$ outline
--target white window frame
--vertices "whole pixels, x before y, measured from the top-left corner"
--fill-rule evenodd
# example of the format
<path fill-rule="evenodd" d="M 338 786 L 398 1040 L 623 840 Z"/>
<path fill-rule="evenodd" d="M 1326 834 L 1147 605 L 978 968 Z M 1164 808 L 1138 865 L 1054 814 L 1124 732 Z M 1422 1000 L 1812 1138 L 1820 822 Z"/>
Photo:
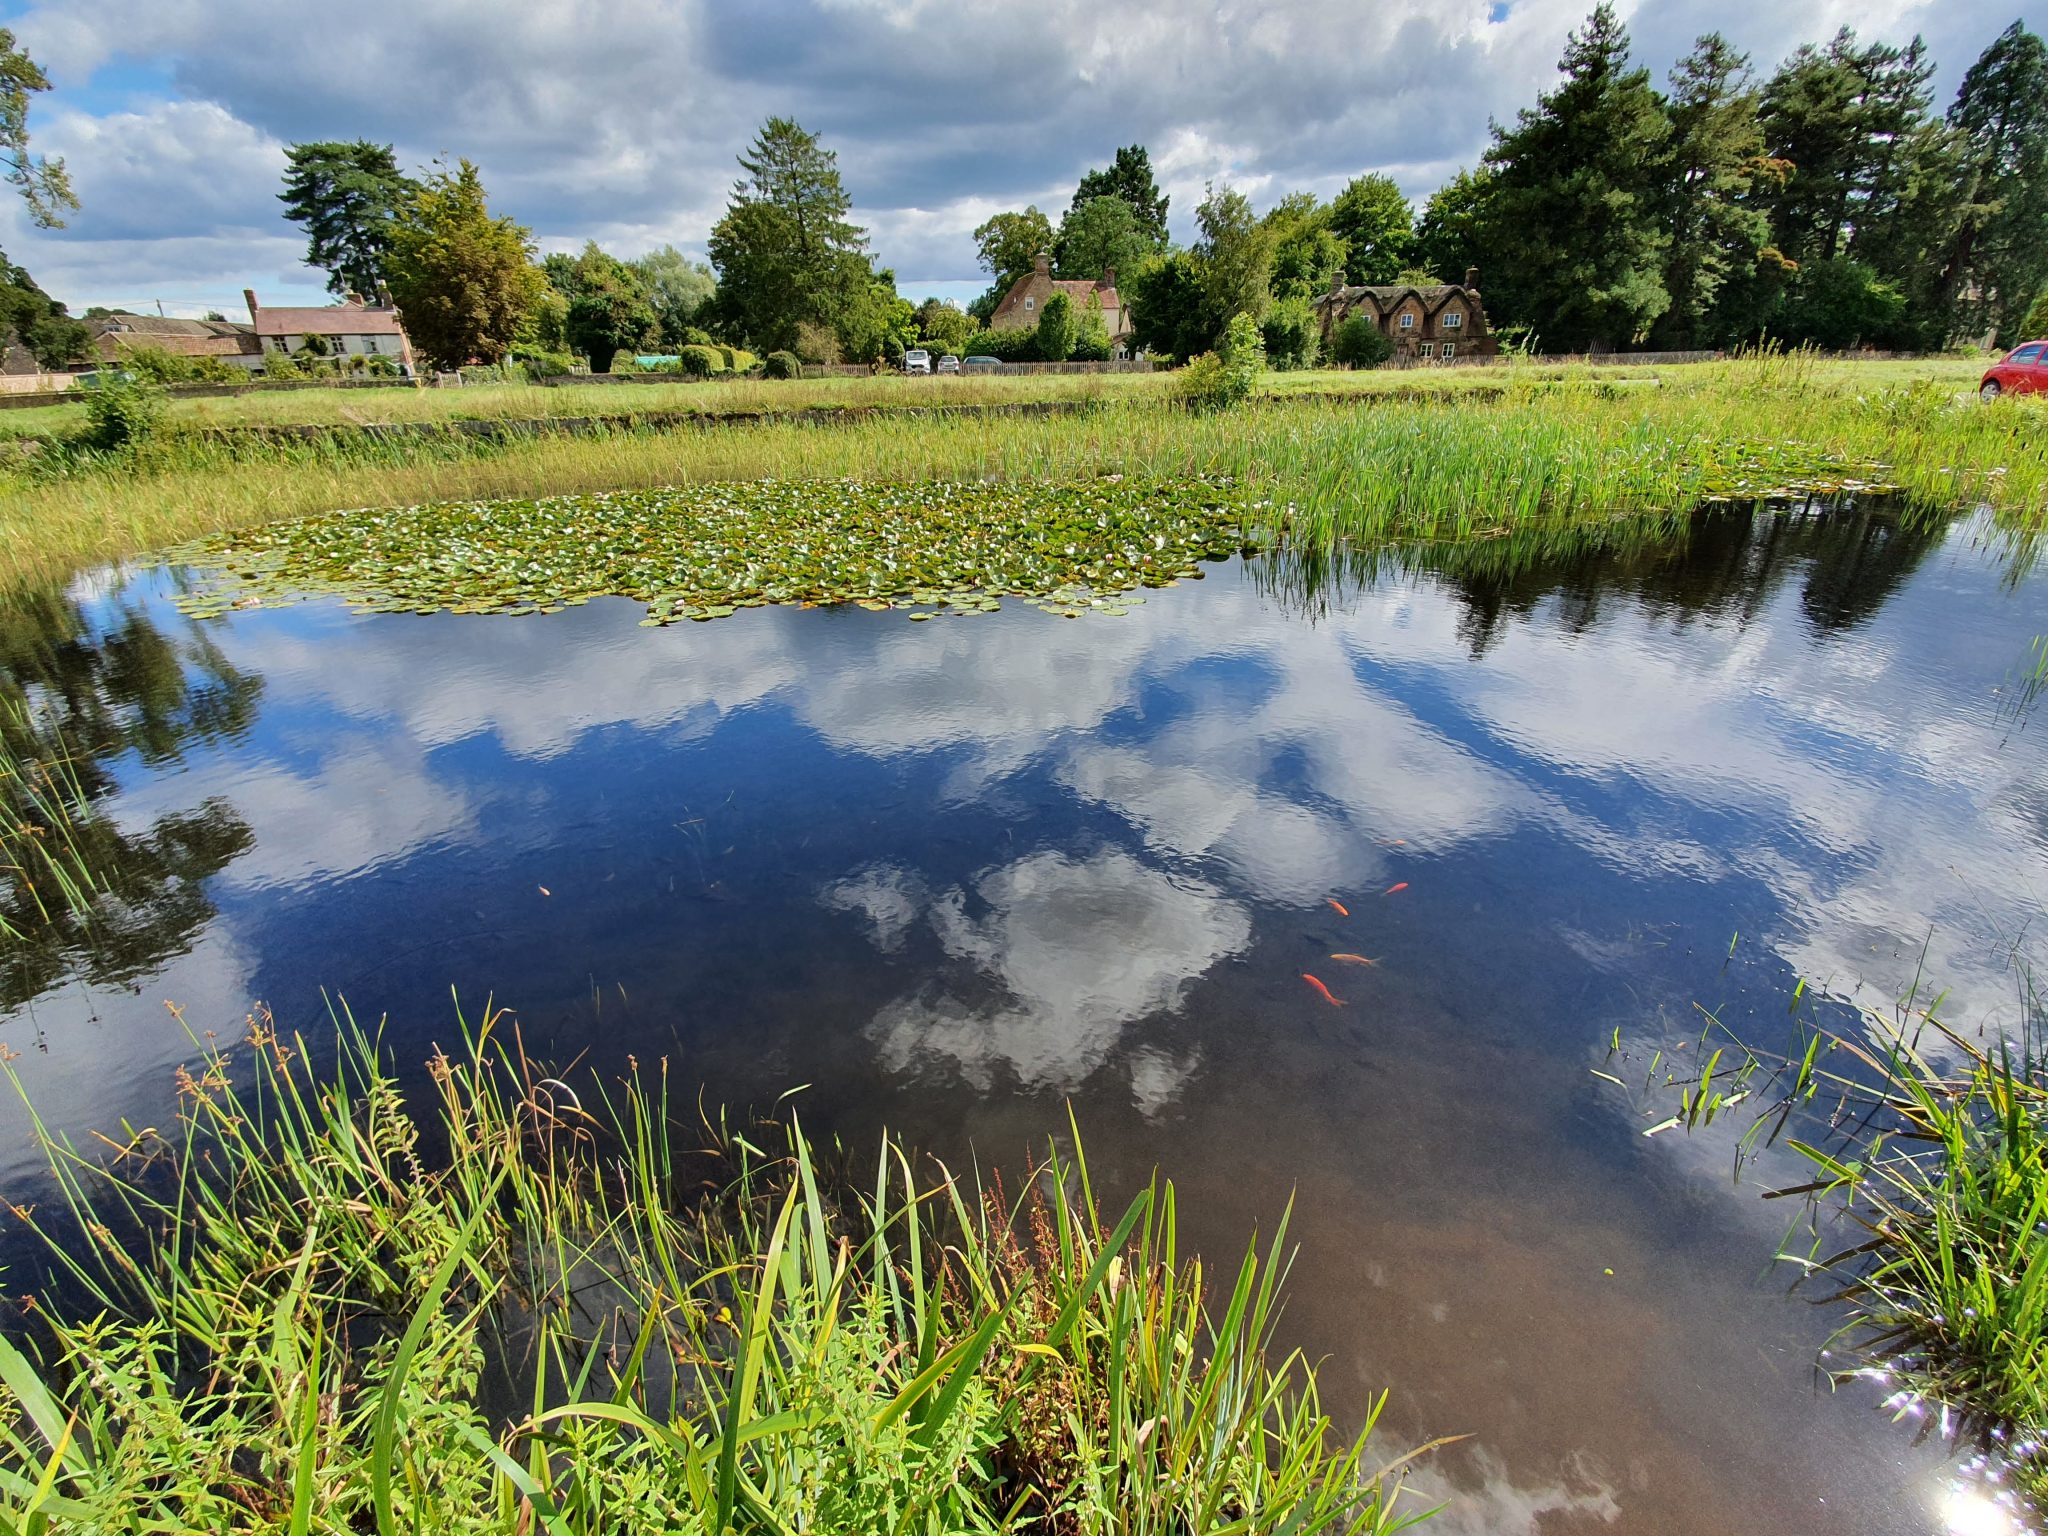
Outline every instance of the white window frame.
<path fill-rule="evenodd" d="M 1461 329 L 1463 317 L 1461 312 L 1452 311 L 1446 313 L 1442 319 L 1442 325 L 1444 329 Z"/>
<path fill-rule="evenodd" d="M 1035 298 L 1028 296 L 1023 300 L 1023 308 L 1027 311 L 1033 311 L 1035 308 Z"/>
<path fill-rule="evenodd" d="M 1442 343 L 1441 355 L 1444 360 L 1449 360 L 1454 357 L 1456 343 L 1447 340 Z"/>
<path fill-rule="evenodd" d="M 1413 312 L 1404 312 L 1399 316 L 1398 327 L 1403 330 L 1413 329 L 1415 317 Z"/>
<path fill-rule="evenodd" d="M 1425 340 L 1420 345 L 1420 355 L 1425 358 L 1430 358 L 1434 356 L 1435 347 L 1433 342 Z"/>

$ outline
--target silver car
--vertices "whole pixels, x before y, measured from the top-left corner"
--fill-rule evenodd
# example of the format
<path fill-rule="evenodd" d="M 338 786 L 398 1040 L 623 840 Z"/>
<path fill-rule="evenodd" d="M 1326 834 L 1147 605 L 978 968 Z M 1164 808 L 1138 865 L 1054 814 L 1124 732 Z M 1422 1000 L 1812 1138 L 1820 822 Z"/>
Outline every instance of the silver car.
<path fill-rule="evenodd" d="M 940 374 L 952 373 L 957 375 L 961 370 L 961 361 L 957 356 L 949 354 L 940 358 L 937 364 L 936 371 Z"/>

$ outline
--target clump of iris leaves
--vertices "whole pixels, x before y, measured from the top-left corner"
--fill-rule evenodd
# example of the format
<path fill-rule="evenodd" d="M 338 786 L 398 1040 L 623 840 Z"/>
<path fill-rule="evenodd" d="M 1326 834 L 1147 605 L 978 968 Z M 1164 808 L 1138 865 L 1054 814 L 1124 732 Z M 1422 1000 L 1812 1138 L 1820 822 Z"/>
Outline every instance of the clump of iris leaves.
<path fill-rule="evenodd" d="M 1247 547 L 1241 500 L 1220 481 L 1105 478 L 1074 484 L 763 481 L 345 511 L 217 535 L 173 552 L 198 578 L 180 601 L 195 616 L 328 594 L 369 612 L 544 613 L 602 596 L 625 596 L 647 604 L 649 625 L 724 617 L 743 607 L 795 603 L 914 609 L 911 616 L 992 610 L 1003 596 L 1031 600 L 1054 612 L 1115 611 L 1139 588 L 1164 586 Z"/>

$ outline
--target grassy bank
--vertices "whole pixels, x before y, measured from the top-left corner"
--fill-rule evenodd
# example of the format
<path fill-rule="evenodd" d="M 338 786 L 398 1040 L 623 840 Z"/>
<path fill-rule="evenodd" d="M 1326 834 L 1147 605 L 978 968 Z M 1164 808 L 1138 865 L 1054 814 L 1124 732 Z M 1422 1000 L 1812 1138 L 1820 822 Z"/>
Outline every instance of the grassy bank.
<path fill-rule="evenodd" d="M 172 433 L 133 455 L 51 478 L 19 478 L 0 507 L 0 586 L 48 581 L 82 565 L 161 549 L 205 533 L 331 510 L 769 479 L 908 483 L 992 479 L 1046 486 L 1118 474 L 1156 480 L 1228 480 L 1247 521 L 1316 541 L 1489 534 L 1530 521 L 1678 510 L 1706 496 L 1746 497 L 1793 487 L 1876 480 L 1899 486 L 1916 506 L 1943 509 L 1988 501 L 2014 526 L 2035 527 L 2048 512 L 2048 438 L 2040 405 L 2021 400 L 1985 407 L 1945 386 L 1872 390 L 1841 381 L 1840 366 L 1789 359 L 1675 371 L 1656 389 L 1615 388 L 1612 380 L 1521 379 L 1494 400 L 1396 399 L 1371 404 L 1266 398 L 1225 414 L 1193 414 L 1163 401 L 1110 399 L 1081 414 L 1046 418 L 866 418 L 831 426 L 787 423 L 491 443 L 456 437 L 395 442 L 345 438 L 310 444 L 235 444 Z"/>
<path fill-rule="evenodd" d="M 667 1066 L 570 1087 L 528 1064 L 491 1017 L 462 1056 L 431 1061 L 432 1101 L 411 1105 L 359 1037 L 333 1074 L 309 1072 L 301 1046 L 261 1029 L 233 1057 L 208 1051 L 184 1081 L 180 1122 L 166 1134 L 124 1132 L 114 1156 L 50 1146 L 68 1211 L 13 1212 L 48 1241 L 56 1282 L 27 1319 L 24 1346 L 0 1345 L 0 1515 L 7 1529 L 590 1532 L 1389 1532 L 1402 1523 L 1363 1433 L 1340 1435 L 1318 1408 L 1313 1367 L 1271 1347 L 1286 1252 L 1286 1221 L 1236 1267 L 1212 1271 L 1177 1248 L 1173 1186 L 1157 1183 L 1114 1213 L 1100 1209 L 1079 1149 L 1004 1185 L 971 1186 L 891 1145 L 843 1192 L 795 1126 L 712 1131 L 706 1155 L 679 1156 L 667 1115 Z"/>

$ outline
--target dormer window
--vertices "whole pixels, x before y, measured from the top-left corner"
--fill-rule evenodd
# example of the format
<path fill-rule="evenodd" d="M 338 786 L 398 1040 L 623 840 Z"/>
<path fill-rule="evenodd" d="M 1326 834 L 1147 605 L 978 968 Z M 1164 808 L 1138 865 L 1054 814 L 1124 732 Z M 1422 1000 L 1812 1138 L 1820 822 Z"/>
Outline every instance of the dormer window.
<path fill-rule="evenodd" d="M 1442 327 L 1447 330 L 1461 329 L 1463 316 L 1459 311 L 1449 311 L 1442 318 Z"/>
<path fill-rule="evenodd" d="M 1025 310 L 1030 311 L 1035 309 L 1035 298 L 1026 296 L 1023 306 Z"/>
<path fill-rule="evenodd" d="M 1403 312 L 1399 318 L 1399 327 L 1404 330 L 1412 329 L 1416 318 L 1412 312 Z"/>

